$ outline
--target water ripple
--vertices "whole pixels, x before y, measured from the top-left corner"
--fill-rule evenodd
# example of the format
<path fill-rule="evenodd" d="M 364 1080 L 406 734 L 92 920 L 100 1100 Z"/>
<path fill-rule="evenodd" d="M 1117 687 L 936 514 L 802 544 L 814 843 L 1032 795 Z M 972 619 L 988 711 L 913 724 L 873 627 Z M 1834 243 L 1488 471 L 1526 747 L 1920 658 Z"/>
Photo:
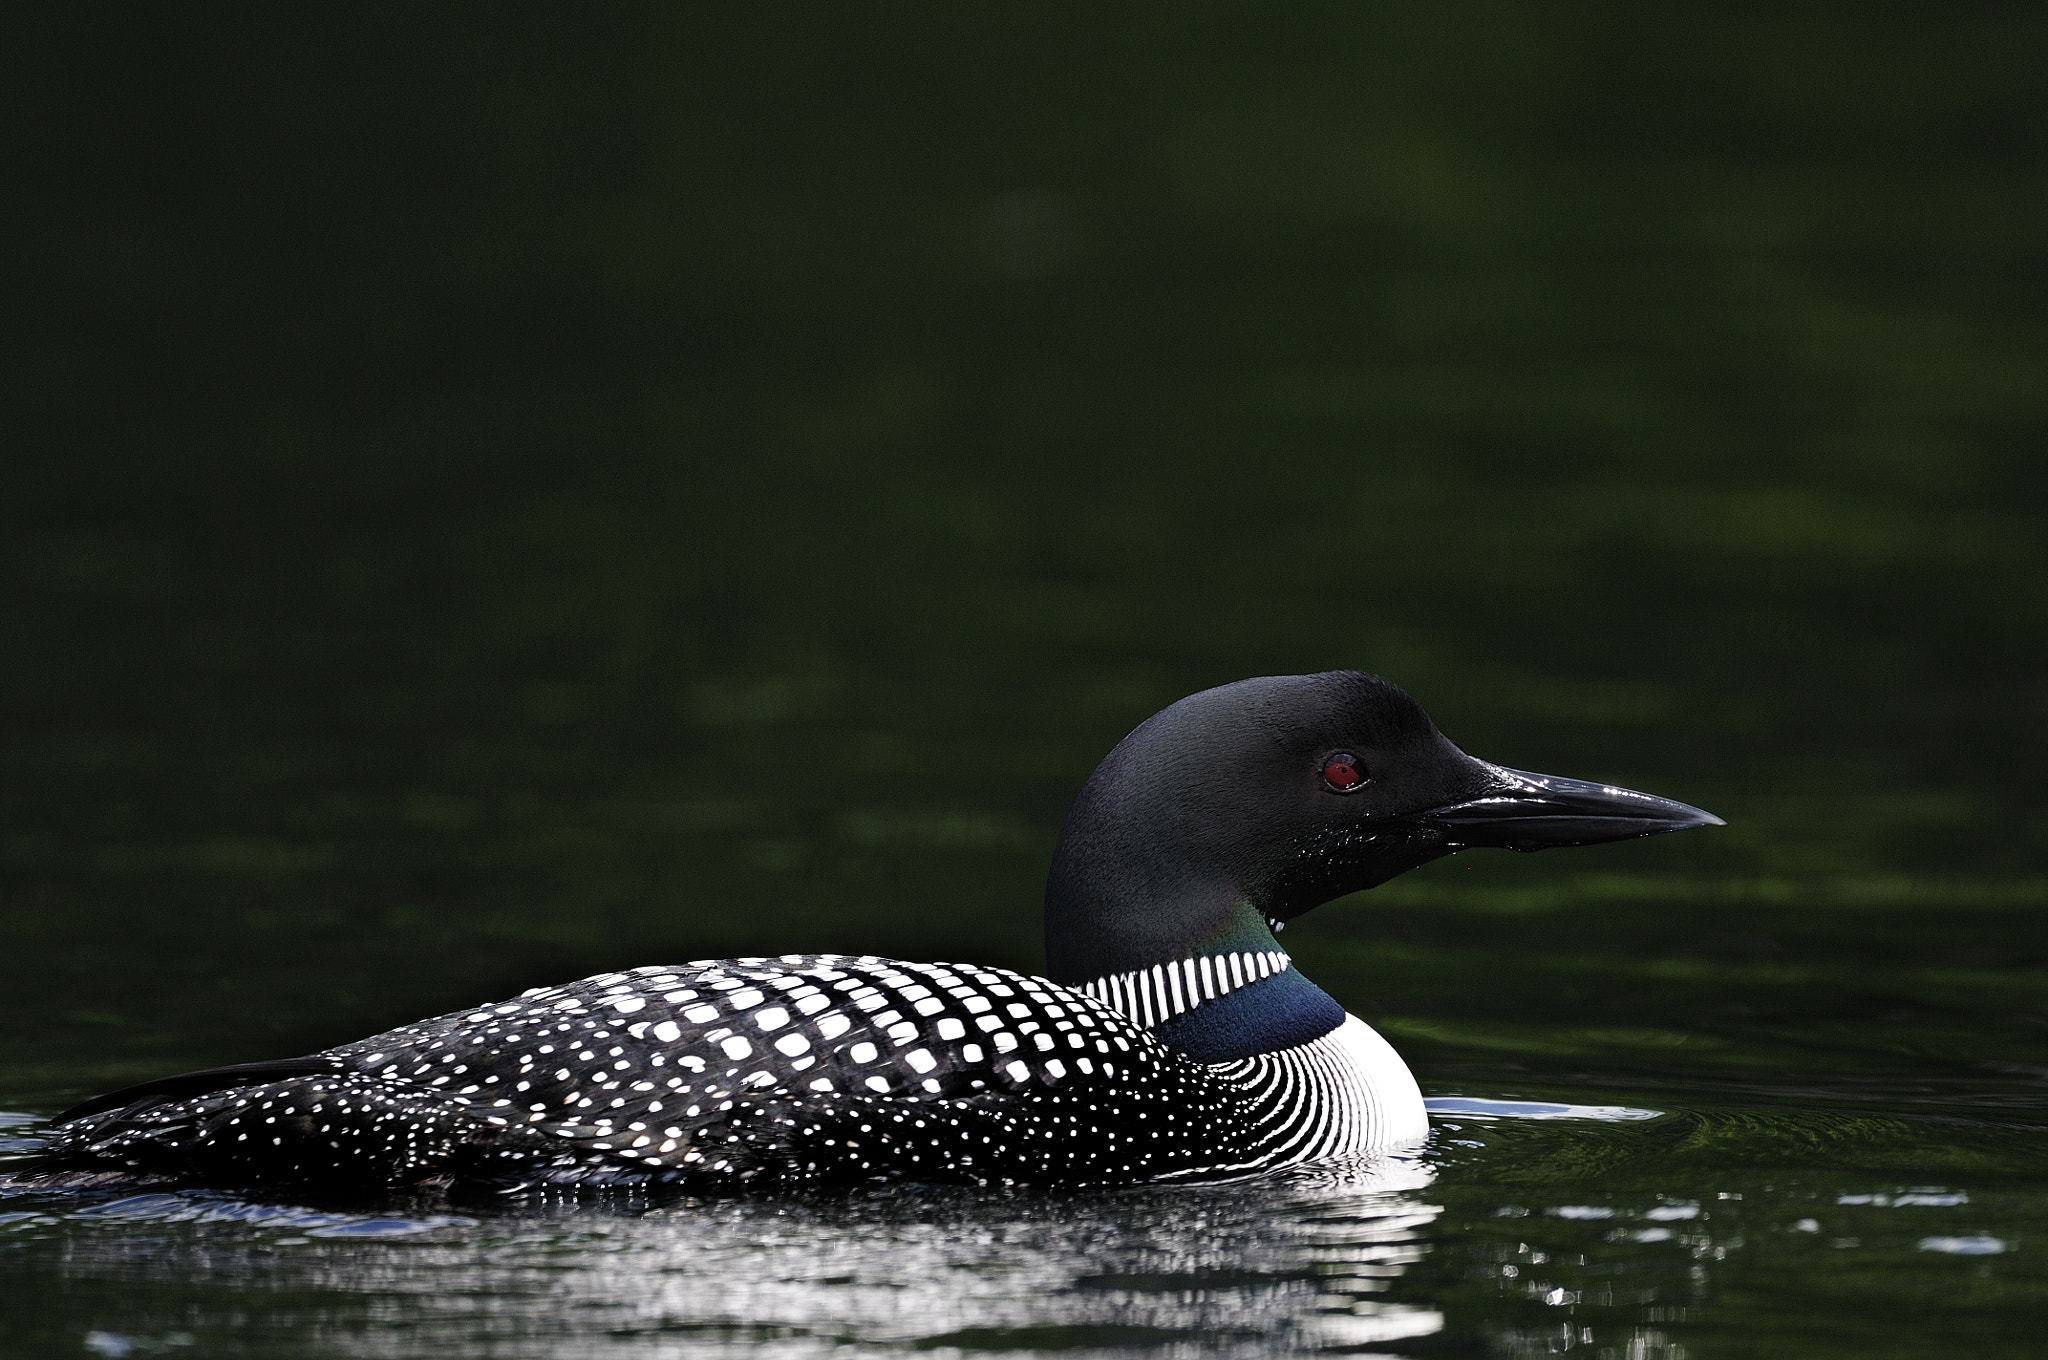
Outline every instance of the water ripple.
<path fill-rule="evenodd" d="M 1565 1120 L 1570 1119 L 1616 1122 L 1643 1121 L 1662 1117 L 1663 1111 L 1620 1106 L 1589 1105 L 1490 1099 L 1458 1096 L 1428 1098 L 1423 1102 L 1432 1116 L 1454 1116 L 1477 1119 Z"/>

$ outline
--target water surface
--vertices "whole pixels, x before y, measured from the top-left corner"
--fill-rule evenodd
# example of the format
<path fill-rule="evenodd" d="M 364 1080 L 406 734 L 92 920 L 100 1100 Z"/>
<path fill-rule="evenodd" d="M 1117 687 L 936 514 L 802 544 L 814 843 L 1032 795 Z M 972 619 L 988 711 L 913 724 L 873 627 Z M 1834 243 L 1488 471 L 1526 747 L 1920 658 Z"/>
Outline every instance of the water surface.
<path fill-rule="evenodd" d="M 1420 1158 L 1339 1175 L 1075 1199 L 899 1189 L 796 1202 L 281 1205 L 214 1199 L 0 1202 L 0 1349 L 11 1355 L 691 1354 L 707 1350 L 1218 1353 L 1356 1348 L 1407 1355 L 2014 1356 L 2038 1351 L 2048 1122 L 2048 590 L 2048 135 L 2042 18 L 2001 7 L 1740 6 L 1689 17 L 1615 4 L 1433 6 L 686 14 L 624 5 L 561 13 L 51 17 L 6 52 L 9 453 L 0 463 L 0 1104 L 18 1141 L 75 1098 L 165 1072 L 307 1051 L 542 984 L 650 961 L 830 950 L 1039 967 L 1038 888 L 1066 801 L 1123 731 L 1183 693 L 1243 676 L 1356 666 L 1395 677 L 1473 752 L 1507 764 L 1647 788 L 1726 816 L 1728 827 L 1620 847 L 1452 858 L 1297 921 L 1283 938 L 1305 972 L 1389 1036 L 1442 1107 Z M 1474 1101 L 1655 1112 L 1647 1118 L 1528 1117 Z"/>

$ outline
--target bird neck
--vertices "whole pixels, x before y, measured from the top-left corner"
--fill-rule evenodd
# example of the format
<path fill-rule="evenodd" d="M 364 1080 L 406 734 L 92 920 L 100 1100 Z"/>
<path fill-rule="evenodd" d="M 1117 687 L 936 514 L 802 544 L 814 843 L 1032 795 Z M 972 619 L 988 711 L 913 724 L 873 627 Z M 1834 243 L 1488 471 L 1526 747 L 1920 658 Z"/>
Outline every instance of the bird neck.
<path fill-rule="evenodd" d="M 1337 1028 L 1345 1019 L 1344 1008 L 1295 970 L 1262 913 L 1248 901 L 1240 901 L 1227 913 L 1219 926 L 1178 957 L 1088 980 L 1078 988 L 1154 1032 L 1160 1040 L 1201 1062 L 1221 1062 L 1307 1043 Z"/>
<path fill-rule="evenodd" d="M 1344 1009 L 1294 970 L 1267 923 L 1271 848 L 1242 792 L 1204 770 L 1202 753 L 1217 745 L 1254 745 L 1267 739 L 1245 715 L 1184 702 L 1138 727 L 1103 761 L 1074 800 L 1055 849 L 1044 896 L 1047 975 L 1059 984 L 1089 992 L 1192 1058 L 1218 1062 L 1307 1043 L 1344 1023 Z"/>

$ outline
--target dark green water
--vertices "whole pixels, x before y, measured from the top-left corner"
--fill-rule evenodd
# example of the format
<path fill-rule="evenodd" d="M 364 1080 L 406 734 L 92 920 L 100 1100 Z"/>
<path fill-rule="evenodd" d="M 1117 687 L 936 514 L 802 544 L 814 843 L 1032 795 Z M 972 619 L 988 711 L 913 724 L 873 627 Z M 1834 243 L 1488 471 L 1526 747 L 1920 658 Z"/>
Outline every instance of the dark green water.
<path fill-rule="evenodd" d="M 1035 967 L 1040 876 L 1067 799 L 1117 736 L 1176 696 L 1239 676 L 1356 665 L 1398 679 L 1474 752 L 1514 766 L 1613 780 L 1712 808 L 1726 830 L 1534 857 L 1463 855 L 1315 913 L 1285 936 L 1303 969 L 1402 1048 L 1429 1094 L 1651 1109 L 1635 1121 L 1442 1119 L 1424 1160 L 1309 1179 L 1075 1199 L 926 1192 L 663 1207 L 526 1203 L 369 1225 L 325 1207 L 7 1200 L 0 1217 L 0 1350 L 9 1355 L 532 1356 L 1048 1351 L 1158 1355 L 1354 1347 L 1424 1358 L 2037 1355 L 2048 1280 L 2048 119 L 2044 20 L 2019 6 L 1731 6 L 1681 19 L 1630 5 L 749 10 L 707 19 L 628 9 L 75 14 L 15 28 L 4 52 L 7 453 L 0 479 L 0 1108 L 29 1116 L 146 1075 L 314 1049 L 421 1016 L 617 965 L 833 949 Z"/>

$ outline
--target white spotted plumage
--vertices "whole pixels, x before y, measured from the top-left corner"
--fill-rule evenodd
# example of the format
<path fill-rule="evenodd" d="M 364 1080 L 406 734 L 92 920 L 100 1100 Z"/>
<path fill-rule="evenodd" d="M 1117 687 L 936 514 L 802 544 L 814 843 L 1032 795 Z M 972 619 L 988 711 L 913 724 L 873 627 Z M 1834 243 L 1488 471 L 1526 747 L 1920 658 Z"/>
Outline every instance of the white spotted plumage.
<path fill-rule="evenodd" d="M 1098 1184 L 1236 1174 L 1399 1144 L 1426 1132 L 1415 1084 L 1385 1042 L 1355 1018 L 1314 1042 L 1225 1063 L 1198 1063 L 1155 1039 L 1144 1022 L 1178 1013 L 1165 969 L 1075 990 L 1001 969 L 823 955 L 740 959 L 609 973 L 404 1027 L 318 1055 L 332 1070 L 88 1117 L 58 1129 L 60 1146 L 106 1165 L 252 1180 L 575 1182 L 796 1183 L 904 1175 L 980 1183 Z M 1280 955 L 1236 959 L 1231 988 L 1286 967 Z M 1182 1011 L 1202 978 L 1183 972 Z"/>

